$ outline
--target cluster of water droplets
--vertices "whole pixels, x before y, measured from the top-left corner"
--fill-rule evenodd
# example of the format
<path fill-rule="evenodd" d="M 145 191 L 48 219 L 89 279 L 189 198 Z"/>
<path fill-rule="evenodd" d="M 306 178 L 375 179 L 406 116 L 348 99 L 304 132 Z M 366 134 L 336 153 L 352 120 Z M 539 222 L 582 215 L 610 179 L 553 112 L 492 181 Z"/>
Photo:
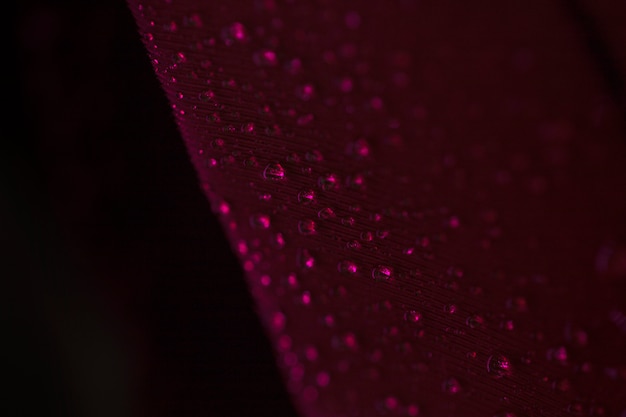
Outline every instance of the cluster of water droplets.
<path fill-rule="evenodd" d="M 513 292 L 502 307 L 503 315 L 494 319 L 476 305 L 462 300 L 481 298 L 482 288 L 463 283 L 469 280 L 464 269 L 432 255 L 466 226 L 466 218 L 446 208 L 418 210 L 387 207 L 396 198 L 385 194 L 385 182 L 380 179 L 394 167 L 373 165 L 379 147 L 386 144 L 400 149 L 404 139 L 397 131 L 398 120 L 388 122 L 395 132 L 379 139 L 353 132 L 336 140 L 343 141 L 341 160 L 316 148 L 314 139 L 301 146 L 305 139 L 296 133 L 314 134 L 318 115 L 308 109 L 319 100 L 330 106 L 344 102 L 347 115 L 358 111 L 385 112 L 389 106 L 384 96 L 371 94 L 364 105 L 349 100 L 366 83 L 355 74 L 336 76 L 334 89 L 311 81 L 305 58 L 282 56 L 271 41 L 258 42 L 256 29 L 234 21 L 193 48 L 243 48 L 249 56 L 249 62 L 259 70 L 259 83 L 268 80 L 270 71 L 295 78 L 287 92 L 296 104 L 284 106 L 262 98 L 256 86 L 220 74 L 223 69 L 212 57 L 201 61 L 193 74 L 210 74 L 197 92 L 178 90 L 174 97 L 176 115 L 189 118 L 185 104 L 193 101 L 198 118 L 217 128 L 197 154 L 206 166 L 221 169 L 225 177 L 239 169 L 247 170 L 246 180 L 262 210 L 228 204 L 227 200 L 212 198 L 212 207 L 231 231 L 250 227 L 252 238 L 237 240 L 235 248 L 247 273 L 258 276 L 258 284 L 278 297 L 287 294 L 299 308 L 323 311 L 322 300 L 349 296 L 353 283 L 403 290 L 410 305 L 397 308 L 386 299 L 370 309 L 381 315 L 394 310 L 399 318 L 397 326 L 387 329 L 386 340 L 393 340 L 394 352 L 361 337 L 357 331 L 343 328 L 324 344 L 301 346 L 289 336 L 289 316 L 280 310 L 269 313 L 268 325 L 278 336 L 277 343 L 292 389 L 308 401 L 315 401 L 327 387 L 332 387 L 340 372 L 349 372 L 349 356 L 364 355 L 367 347 L 371 369 L 367 376 L 375 380 L 385 371 L 376 365 L 388 356 L 405 354 L 415 370 L 429 369 L 432 354 L 416 342 L 418 338 L 440 341 L 468 335 L 479 340 L 487 331 L 516 332 L 517 320 L 533 311 L 526 297 Z M 487 378 L 498 380 L 504 390 L 514 391 L 509 382 L 533 364 L 533 357 L 542 356 L 550 364 L 571 369 L 585 369 L 571 357 L 571 349 L 584 350 L 588 345 L 588 334 L 580 328 L 569 328 L 563 339 L 541 353 L 521 354 L 469 351 L 463 356 L 468 368 L 476 367 Z M 613 277 L 624 273 L 624 247 L 607 245 L 599 250 L 595 265 L 599 272 Z M 480 244 L 488 250 L 502 234 L 496 209 L 486 208 L 475 221 L 485 229 Z M 376 400 L 374 406 L 381 414 L 418 415 L 421 407 L 392 395 Z M 152 63 L 174 84 L 176 72 L 190 66 L 190 52 L 179 51 Z M 437 381 L 439 391 L 458 398 L 472 389 L 472 379 L 460 371 Z M 180 21 L 163 23 L 169 33 L 205 27 L 199 15 L 191 14 Z M 358 58 L 359 51 L 347 43 L 319 58 L 327 63 Z M 248 97 L 261 102 L 256 116 L 242 115 L 224 98 L 231 96 L 243 102 Z M 299 270 L 282 277 L 271 275 L 261 267 L 266 257 L 269 262 L 292 262 Z M 602 408 L 573 401 L 566 409 L 572 415 L 602 415 Z M 439 225 L 414 237 L 397 226 L 404 221 Z M 268 138 L 283 142 L 281 151 L 272 150 L 270 159 L 253 147 Z M 327 369 L 317 365 L 322 351 L 329 348 L 339 352 L 337 362 Z M 357 31 L 363 26 L 361 15 L 350 11 L 343 17 L 346 30 Z M 318 323 L 334 332 L 342 318 L 323 313 Z M 553 390 L 563 393 L 572 391 L 572 380 L 551 378 Z M 626 329 L 625 313 L 615 310 L 609 316 L 616 326 Z M 404 68 L 394 73 L 393 82 L 401 86 L 409 82 Z M 306 276 L 318 272 L 322 290 L 304 281 Z M 278 116 L 296 121 L 297 131 L 274 121 Z M 516 417 L 522 413 L 494 411 L 493 417 Z M 147 32 L 143 41 L 155 50 L 154 36 Z M 235 139 L 240 135 L 253 143 L 248 150 Z M 420 107 L 412 111 L 419 120 L 425 117 L 426 110 Z M 321 241 L 336 242 L 331 252 L 323 249 Z M 438 300 L 436 304 L 421 304 L 426 294 Z M 449 156 L 443 165 L 454 167 L 456 158 Z M 538 194 L 544 187 L 538 180 L 533 188 Z M 237 224 L 237 214 L 246 212 L 246 219 Z M 363 208 L 360 204 L 373 202 L 380 206 Z M 286 255 L 272 255 L 264 245 Z M 344 193 L 352 198 L 343 200 Z"/>

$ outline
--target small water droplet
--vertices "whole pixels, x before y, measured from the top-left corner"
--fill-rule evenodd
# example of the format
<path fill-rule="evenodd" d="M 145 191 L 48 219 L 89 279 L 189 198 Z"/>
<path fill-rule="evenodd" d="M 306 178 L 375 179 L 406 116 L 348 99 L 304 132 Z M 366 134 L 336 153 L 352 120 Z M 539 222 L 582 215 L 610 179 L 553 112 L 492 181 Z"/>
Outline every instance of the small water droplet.
<path fill-rule="evenodd" d="M 371 152 L 370 146 L 366 140 L 362 138 L 360 138 L 350 143 L 349 143 L 346 149 L 346 154 L 356 159 L 363 159 L 369 156 Z"/>
<path fill-rule="evenodd" d="M 285 241 L 284 237 L 282 233 L 276 233 L 272 238 L 271 242 L 273 247 L 277 249 L 282 249 L 285 245 Z"/>
<path fill-rule="evenodd" d="M 562 364 L 566 363 L 568 359 L 568 354 L 567 350 L 564 346 L 560 346 L 560 347 L 548 349 L 546 353 L 546 355 L 549 360 L 553 360 Z"/>
<path fill-rule="evenodd" d="M 487 363 L 487 371 L 492 375 L 499 378 L 501 377 L 508 376 L 512 373 L 512 365 L 509 359 L 505 356 L 501 354 L 495 354 L 488 357 Z"/>
<path fill-rule="evenodd" d="M 357 250 L 361 248 L 361 244 L 356 240 L 351 240 L 346 243 L 346 246 L 348 249 Z"/>
<path fill-rule="evenodd" d="M 270 223 L 270 218 L 267 214 L 258 213 L 256 214 L 251 215 L 249 220 L 250 226 L 256 229 L 267 229 L 270 227 L 271 221 Z"/>
<path fill-rule="evenodd" d="M 341 221 L 342 224 L 348 226 L 353 227 L 355 223 L 355 219 L 353 217 L 349 216 L 342 218 Z"/>
<path fill-rule="evenodd" d="M 457 308 L 456 304 L 445 304 L 447 305 L 443 306 L 443 311 L 449 314 L 453 314 L 456 313 Z"/>
<path fill-rule="evenodd" d="M 585 407 L 583 403 L 579 401 L 573 401 L 568 405 L 567 410 L 570 414 L 577 416 L 581 416 L 585 414 Z"/>
<path fill-rule="evenodd" d="M 253 60 L 256 65 L 262 67 L 272 67 L 278 64 L 277 54 L 273 51 L 268 49 L 264 49 L 259 51 L 258 51 L 253 54 Z"/>
<path fill-rule="evenodd" d="M 347 260 L 343 260 L 338 263 L 338 270 L 340 273 L 351 274 L 355 274 L 358 270 L 357 266 L 354 262 Z"/>
<path fill-rule="evenodd" d="M 448 226 L 453 229 L 460 227 L 461 223 L 459 218 L 457 216 L 453 216 L 449 219 L 448 224 Z"/>
<path fill-rule="evenodd" d="M 382 239 L 384 239 L 388 237 L 390 233 L 388 230 L 382 229 L 378 229 L 376 232 L 376 234 L 377 238 Z"/>
<path fill-rule="evenodd" d="M 485 319 L 481 315 L 477 314 L 474 314 L 468 317 L 467 316 L 466 322 L 467 326 L 473 329 L 475 329 L 483 327 Z"/>
<path fill-rule="evenodd" d="M 210 101 L 214 99 L 216 97 L 215 96 L 214 92 L 210 90 L 207 90 L 200 93 L 199 93 L 198 97 L 200 101 Z"/>
<path fill-rule="evenodd" d="M 417 417 L 419 414 L 419 408 L 417 405 L 413 404 L 409 404 L 406 409 L 407 416 L 410 417 Z"/>
<path fill-rule="evenodd" d="M 316 379 L 317 385 L 321 387 L 325 387 L 329 385 L 330 381 L 330 375 L 326 372 L 323 371 L 318 373 Z"/>
<path fill-rule="evenodd" d="M 524 313 L 528 311 L 528 304 L 526 298 L 522 296 L 516 296 L 509 298 L 506 302 L 506 307 L 511 310 L 518 313 Z"/>
<path fill-rule="evenodd" d="M 460 392 L 462 388 L 460 382 L 454 377 L 450 377 L 443 381 L 442 388 L 445 393 L 453 394 L 456 394 Z"/>
<path fill-rule="evenodd" d="M 242 23 L 236 22 L 229 26 L 224 28 L 221 33 L 222 39 L 226 45 L 230 46 L 236 42 L 243 42 L 247 41 L 248 37 L 246 29 Z"/>
<path fill-rule="evenodd" d="M 279 163 L 275 162 L 267 165 L 263 172 L 263 177 L 268 180 L 283 180 L 287 177 L 284 169 Z"/>
<path fill-rule="evenodd" d="M 303 235 L 311 235 L 316 233 L 316 224 L 313 220 L 309 219 L 301 220 L 298 224 L 298 231 Z"/>
<path fill-rule="evenodd" d="M 338 189 L 339 180 L 337 175 L 333 173 L 329 173 L 319 177 L 318 184 L 321 189 L 325 191 L 330 191 Z"/>
<path fill-rule="evenodd" d="M 362 232 L 360 236 L 361 240 L 364 241 L 368 242 L 372 240 L 373 239 L 373 235 L 371 232 L 367 231 L 363 232 Z"/>
<path fill-rule="evenodd" d="M 300 191 L 298 195 L 298 201 L 299 203 L 307 205 L 313 203 L 315 200 L 315 193 L 313 190 L 309 189 L 305 189 L 305 190 Z"/>
<path fill-rule="evenodd" d="M 422 319 L 422 314 L 415 310 L 409 310 L 405 312 L 404 316 L 404 320 L 410 323 L 417 323 L 421 321 Z"/>
<path fill-rule="evenodd" d="M 393 268 L 383 265 L 379 265 L 372 269 L 372 278 L 379 281 L 387 281 L 391 279 L 393 274 Z"/>
<path fill-rule="evenodd" d="M 310 84 L 305 84 L 296 88 L 296 96 L 302 100 L 305 101 L 311 100 L 314 97 L 315 93 L 315 88 Z"/>
<path fill-rule="evenodd" d="M 305 160 L 309 162 L 317 163 L 322 161 L 323 157 L 320 151 L 316 150 L 312 150 L 314 151 L 310 151 L 305 154 Z"/>
<path fill-rule="evenodd" d="M 311 270 L 315 265 L 315 259 L 308 249 L 300 248 L 297 254 L 297 262 L 300 267 L 305 270 Z"/>
<path fill-rule="evenodd" d="M 259 195 L 259 200 L 264 202 L 268 202 L 272 199 L 272 195 L 269 193 L 263 193 Z"/>
<path fill-rule="evenodd" d="M 552 385 L 553 389 L 554 389 L 561 392 L 568 392 L 571 388 L 571 383 L 569 379 L 567 378 L 561 378 L 559 379 L 554 381 Z"/>
<path fill-rule="evenodd" d="M 330 208 L 323 208 L 318 212 L 318 216 L 320 219 L 327 220 L 335 217 L 335 215 L 334 211 Z"/>

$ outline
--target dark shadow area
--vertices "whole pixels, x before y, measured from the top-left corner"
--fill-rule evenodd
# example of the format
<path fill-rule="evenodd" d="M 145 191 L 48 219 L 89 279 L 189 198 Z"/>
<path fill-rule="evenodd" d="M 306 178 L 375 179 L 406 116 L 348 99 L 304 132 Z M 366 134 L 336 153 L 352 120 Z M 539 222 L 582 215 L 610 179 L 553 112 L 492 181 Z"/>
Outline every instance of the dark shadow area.
<path fill-rule="evenodd" d="M 8 370 L 10 415 L 83 416 L 295 416 L 277 369 L 271 347 L 258 321 L 241 270 L 198 185 L 166 100 L 155 77 L 124 1 L 109 2 L 44 1 L 20 4 L 10 26 L 17 49 L 9 82 L 16 92 L 5 140 L 0 218 L 4 253 L 7 327 L 5 365 Z"/>

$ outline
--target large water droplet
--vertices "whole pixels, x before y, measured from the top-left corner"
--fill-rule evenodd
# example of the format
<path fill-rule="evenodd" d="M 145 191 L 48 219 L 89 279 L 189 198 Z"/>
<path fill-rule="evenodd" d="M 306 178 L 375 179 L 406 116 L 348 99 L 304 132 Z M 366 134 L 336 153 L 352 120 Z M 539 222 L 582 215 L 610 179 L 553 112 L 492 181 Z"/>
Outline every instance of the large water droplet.
<path fill-rule="evenodd" d="M 388 281 L 392 278 L 393 272 L 393 268 L 383 265 L 379 265 L 372 269 L 372 278 L 379 281 Z"/>
<path fill-rule="evenodd" d="M 268 180 L 284 180 L 286 177 L 286 173 L 283 167 L 279 163 L 275 162 L 267 165 L 263 172 L 263 177 Z"/>
<path fill-rule="evenodd" d="M 489 357 L 487 361 L 487 371 L 492 375 L 499 378 L 510 375 L 513 369 L 510 360 L 505 356 L 501 354 L 494 354 Z"/>

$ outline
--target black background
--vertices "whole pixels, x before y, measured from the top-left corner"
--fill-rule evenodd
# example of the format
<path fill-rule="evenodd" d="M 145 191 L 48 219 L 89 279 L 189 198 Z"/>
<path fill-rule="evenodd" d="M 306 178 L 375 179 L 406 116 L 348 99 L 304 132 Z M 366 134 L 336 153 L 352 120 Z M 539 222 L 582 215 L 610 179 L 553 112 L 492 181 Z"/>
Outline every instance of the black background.
<path fill-rule="evenodd" d="M 127 6 L 122 0 L 102 2 L 56 1 L 19 3 L 9 25 L 13 46 L 3 60 L 6 72 L 4 101 L 10 108 L 4 131 L 0 213 L 3 248 L 5 309 L 4 357 L 8 386 L 3 404 L 13 409 L 11 415 L 82 416 L 289 416 L 295 414 L 279 377 L 269 343 L 258 321 L 239 266 L 199 187 L 165 98 L 157 82 Z"/>

